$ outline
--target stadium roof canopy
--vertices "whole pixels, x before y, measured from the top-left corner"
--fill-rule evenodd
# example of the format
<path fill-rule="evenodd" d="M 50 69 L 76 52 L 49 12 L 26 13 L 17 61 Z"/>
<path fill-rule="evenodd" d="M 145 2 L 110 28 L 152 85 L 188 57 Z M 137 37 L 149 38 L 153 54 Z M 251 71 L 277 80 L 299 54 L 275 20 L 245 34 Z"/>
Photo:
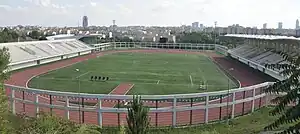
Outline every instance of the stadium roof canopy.
<path fill-rule="evenodd" d="M 61 39 L 70 39 L 75 38 L 75 35 L 73 34 L 63 34 L 59 35 L 55 35 L 46 37 L 48 40 L 52 40 Z"/>
<path fill-rule="evenodd" d="M 102 37 L 104 35 L 102 34 L 85 34 L 81 35 L 67 34 L 62 34 L 58 35 L 50 36 L 46 37 L 48 41 L 49 40 L 55 40 L 70 39 L 80 39 L 84 37 L 100 37 L 98 36 Z"/>
<path fill-rule="evenodd" d="M 291 36 L 286 36 L 270 35 L 256 35 L 240 34 L 227 34 L 223 36 L 227 37 L 231 37 L 242 38 L 254 39 L 269 40 L 289 40 L 300 41 L 300 38 L 298 38 Z"/>

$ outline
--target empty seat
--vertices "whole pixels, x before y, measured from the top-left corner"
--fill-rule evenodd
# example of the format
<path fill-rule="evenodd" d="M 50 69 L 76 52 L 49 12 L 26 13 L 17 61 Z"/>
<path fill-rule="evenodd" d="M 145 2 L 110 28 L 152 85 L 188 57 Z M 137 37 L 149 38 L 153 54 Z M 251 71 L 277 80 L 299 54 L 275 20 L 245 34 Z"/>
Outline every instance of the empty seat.
<path fill-rule="evenodd" d="M 9 50 L 12 64 L 18 62 L 26 61 L 31 60 L 46 58 L 53 56 L 57 56 L 59 55 L 75 53 L 85 51 L 91 50 L 92 48 L 82 42 L 75 39 L 68 39 L 66 40 L 43 41 L 24 42 L 4 43 L 0 44 L 0 47 L 7 47 Z"/>

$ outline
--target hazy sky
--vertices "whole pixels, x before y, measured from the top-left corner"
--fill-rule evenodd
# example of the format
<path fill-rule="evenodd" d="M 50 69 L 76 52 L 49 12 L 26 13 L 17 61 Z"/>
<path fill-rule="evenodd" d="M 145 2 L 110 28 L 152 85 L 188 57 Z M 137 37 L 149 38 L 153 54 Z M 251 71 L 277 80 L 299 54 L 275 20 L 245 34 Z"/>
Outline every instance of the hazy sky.
<path fill-rule="evenodd" d="M 281 21 L 284 28 L 295 28 L 295 23 L 296 19 L 300 18 L 300 0 L 0 0 L 0 26 L 23 24 L 22 25 L 62 26 L 77 26 L 79 21 L 82 24 L 81 20 L 83 15 L 88 15 L 90 25 L 111 25 L 114 18 L 116 21 L 117 25 L 149 25 L 178 26 L 182 24 L 190 25 L 193 21 L 197 21 L 211 27 L 216 20 L 220 26 L 226 26 L 234 24 L 239 24 L 245 26 L 258 26 L 260 29 L 264 23 L 268 23 L 268 27 L 277 27 L 277 23 Z"/>

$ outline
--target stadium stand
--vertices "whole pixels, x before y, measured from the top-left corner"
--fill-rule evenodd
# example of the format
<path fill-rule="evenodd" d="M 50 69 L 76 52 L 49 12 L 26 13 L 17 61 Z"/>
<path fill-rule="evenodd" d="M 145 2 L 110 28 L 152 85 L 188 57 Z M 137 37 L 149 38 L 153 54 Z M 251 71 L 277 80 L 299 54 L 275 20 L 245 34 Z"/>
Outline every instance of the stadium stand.
<path fill-rule="evenodd" d="M 280 72 L 283 70 L 269 70 L 264 67 L 267 64 L 289 64 L 288 62 L 283 59 L 281 55 L 275 52 L 275 50 L 282 50 L 286 52 L 291 56 L 295 56 L 296 55 L 298 50 L 299 50 L 298 45 L 294 45 L 295 43 L 285 43 L 285 45 L 281 43 L 277 43 L 277 45 L 273 44 L 274 43 L 269 41 L 281 41 L 285 40 L 294 41 L 299 41 L 300 39 L 300 38 L 291 37 L 287 36 L 265 35 L 257 35 L 235 34 L 228 34 L 224 36 L 235 38 L 241 38 L 246 39 L 245 43 L 237 46 L 237 47 L 230 50 L 228 52 L 232 57 L 252 67 L 270 75 L 277 79 L 282 80 L 286 78 L 282 76 L 281 77 Z M 251 41 L 256 40 L 256 41 L 252 43 L 247 41 Z M 267 44 L 263 44 L 267 42 L 269 43 Z M 293 49 L 291 47 L 294 44 Z"/>
<path fill-rule="evenodd" d="M 67 39 L 63 40 L 43 41 L 24 42 L 4 43 L 0 44 L 0 47 L 7 47 L 9 50 L 11 58 L 11 64 L 10 62 L 11 70 L 15 70 L 21 68 L 20 66 L 24 66 L 28 67 L 33 65 L 46 63 L 76 56 L 90 53 L 92 49 L 91 47 L 80 41 L 75 39 Z"/>
<path fill-rule="evenodd" d="M 283 59 L 279 54 L 271 51 L 273 50 L 262 50 L 264 51 L 259 50 L 260 48 L 248 45 L 243 45 L 237 49 L 233 49 L 232 48 L 231 53 L 233 53 L 240 56 L 241 57 L 248 59 L 259 64 L 263 66 L 267 64 L 273 64 L 278 63 L 284 60 Z"/>

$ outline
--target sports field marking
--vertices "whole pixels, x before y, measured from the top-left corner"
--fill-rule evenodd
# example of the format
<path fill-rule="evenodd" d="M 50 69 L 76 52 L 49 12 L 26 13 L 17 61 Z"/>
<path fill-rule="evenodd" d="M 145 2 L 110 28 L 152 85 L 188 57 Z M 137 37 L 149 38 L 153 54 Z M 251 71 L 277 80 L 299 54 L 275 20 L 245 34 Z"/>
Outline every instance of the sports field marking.
<path fill-rule="evenodd" d="M 205 72 L 200 68 L 197 69 L 201 72 L 201 75 L 200 75 L 202 79 L 202 81 L 204 81 L 206 85 L 207 83 L 206 84 L 207 81 L 205 77 L 203 72 Z M 214 63 L 213 62 L 213 64 L 214 64 Z"/>
<path fill-rule="evenodd" d="M 70 81 L 70 79 L 62 78 L 45 77 L 44 77 L 40 77 L 36 79 L 47 80 L 55 80 L 66 81 Z M 134 82 L 140 84 L 145 84 L 152 85 L 157 83 L 157 80 L 151 79 L 141 79 L 144 80 L 154 81 L 152 82 Z M 166 83 L 160 83 L 159 81 L 159 85 L 171 85 L 186 86 L 187 83 L 168 83 L 170 84 Z M 220 85 L 208 84 L 204 84 L 207 86 L 222 87 L 227 86 L 227 84 L 225 85 Z M 105 82 L 110 83 L 119 83 L 123 81 L 110 80 Z M 84 82 L 90 82 L 90 80 L 86 80 L 82 79 L 79 81 Z M 128 80 L 127 78 L 126 80 Z M 75 82 L 75 79 L 74 80 Z"/>
<path fill-rule="evenodd" d="M 189 76 L 191 84 L 191 86 L 193 86 L 193 82 L 192 77 L 190 74 Z"/>
<path fill-rule="evenodd" d="M 136 74 L 140 75 L 143 74 L 147 75 L 162 76 L 177 76 L 181 77 L 184 75 L 180 74 L 174 74 L 168 73 L 170 74 L 166 73 L 155 73 L 151 72 L 139 71 L 131 71 L 121 72 L 123 71 L 117 72 L 110 72 L 106 71 L 105 74 Z"/>
<path fill-rule="evenodd" d="M 81 74 L 75 78 L 77 79 L 81 77 L 90 73 L 90 71 L 86 72 L 82 74 Z"/>
<path fill-rule="evenodd" d="M 240 88 L 241 88 L 241 84 L 239 80 L 235 78 L 234 79 L 238 81 L 239 85 L 235 85 L 237 84 L 227 75 L 226 75 L 224 71 L 222 71 L 217 62 L 214 61 L 211 57 L 207 56 L 207 57 L 210 61 L 216 65 L 217 71 L 223 74 L 227 79 L 228 80 L 229 80 L 231 84 L 238 86 Z"/>
<path fill-rule="evenodd" d="M 160 82 L 160 80 L 158 80 L 156 84 L 159 84 Z"/>
<path fill-rule="evenodd" d="M 36 77 L 46 74 L 48 74 L 52 72 L 57 71 L 59 69 L 66 68 L 79 63 L 83 61 L 87 61 L 89 59 L 87 58 L 81 61 L 78 61 L 62 66 L 55 68 L 53 68 L 49 70 L 43 71 L 34 75 L 27 80 L 25 85 L 26 87 L 27 89 L 28 87 L 28 85 L 29 81 Z M 47 100 L 51 100 L 47 97 L 45 97 L 40 95 L 39 95 L 36 97 L 41 98 Z M 64 102 L 60 101 L 56 101 L 54 102 L 65 104 Z M 40 77 L 39 78 L 40 80 Z"/>
<path fill-rule="evenodd" d="M 131 84 L 131 87 L 130 85 L 129 90 L 128 90 L 123 94 L 125 95 L 133 88 L 135 84 Z"/>

